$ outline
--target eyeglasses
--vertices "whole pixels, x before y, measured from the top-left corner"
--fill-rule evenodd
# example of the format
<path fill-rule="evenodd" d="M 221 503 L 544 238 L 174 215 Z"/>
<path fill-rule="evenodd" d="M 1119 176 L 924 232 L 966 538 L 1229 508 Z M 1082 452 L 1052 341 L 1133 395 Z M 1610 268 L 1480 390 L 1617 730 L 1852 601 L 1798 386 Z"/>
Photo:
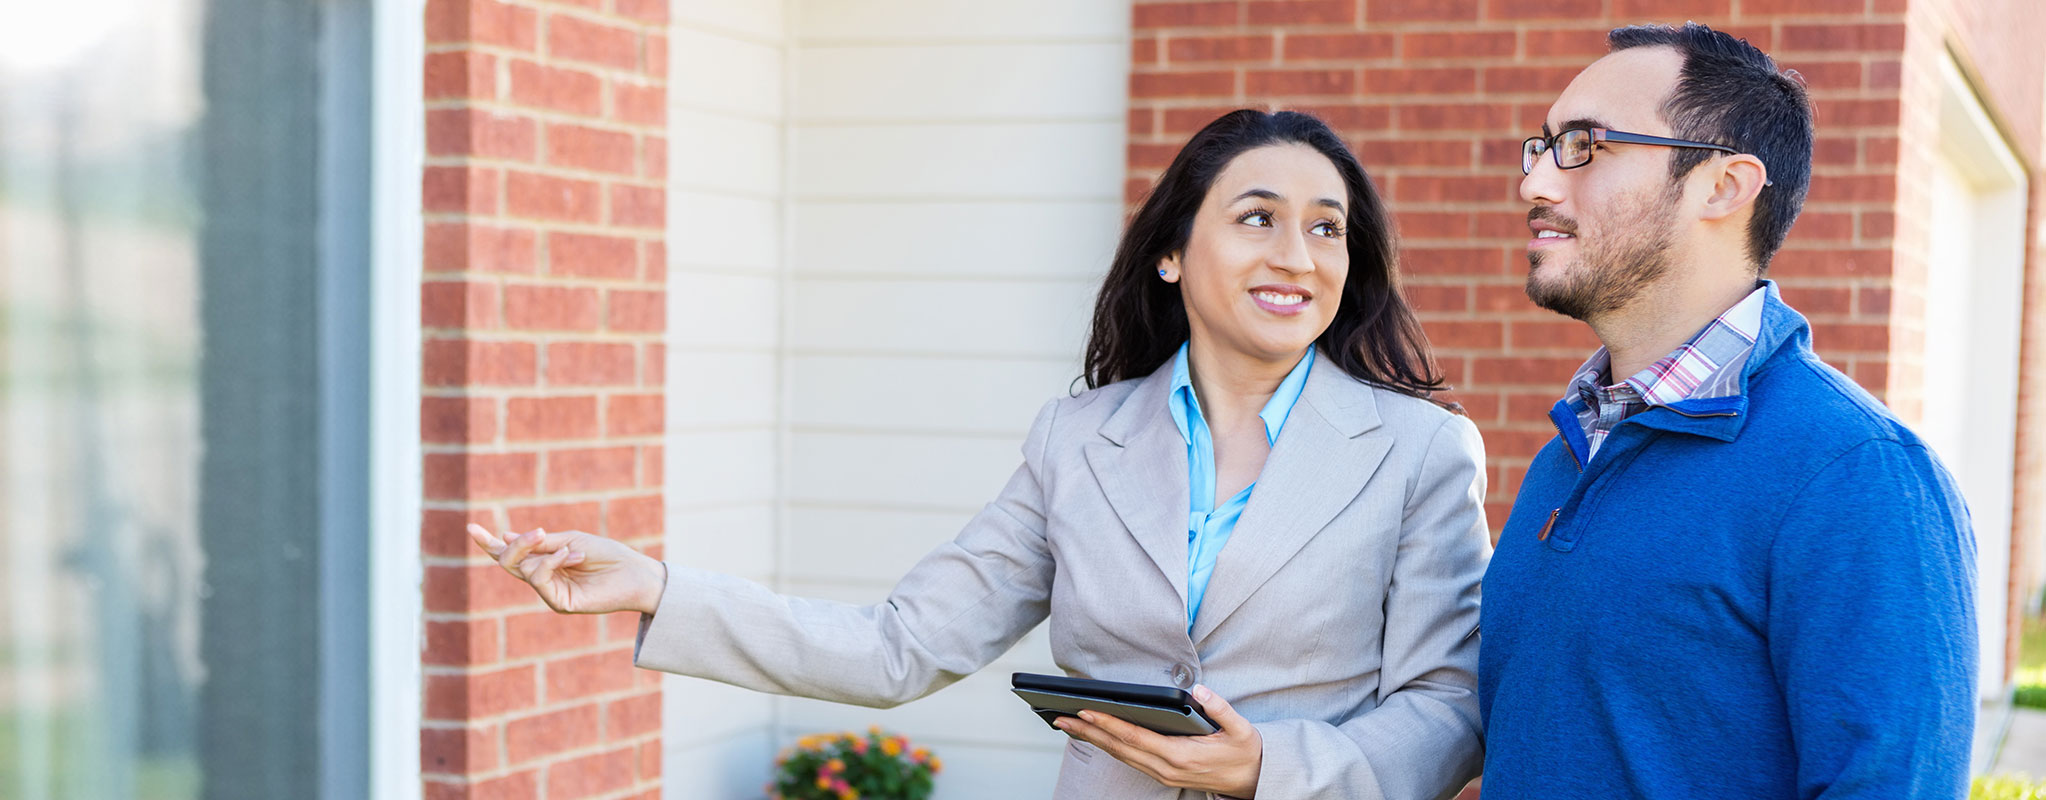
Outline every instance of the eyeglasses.
<path fill-rule="evenodd" d="M 1720 145 L 1598 128 L 1577 128 L 1562 131 L 1550 137 L 1531 137 L 1523 141 L 1522 169 L 1524 174 L 1531 173 L 1541 155 L 1547 151 L 1560 169 L 1573 169 L 1591 162 L 1595 143 L 1606 142 L 1715 150 L 1728 154 L 1738 154 L 1734 149 Z"/>

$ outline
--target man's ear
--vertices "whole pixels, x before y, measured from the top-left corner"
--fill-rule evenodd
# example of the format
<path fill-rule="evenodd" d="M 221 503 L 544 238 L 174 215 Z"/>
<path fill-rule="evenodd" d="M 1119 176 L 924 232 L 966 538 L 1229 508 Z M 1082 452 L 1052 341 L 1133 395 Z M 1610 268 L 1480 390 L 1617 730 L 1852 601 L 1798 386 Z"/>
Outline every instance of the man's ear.
<path fill-rule="evenodd" d="M 1764 186 L 1768 185 L 1767 168 L 1759 159 L 1751 154 L 1738 154 L 1709 162 L 1704 166 L 1713 168 L 1714 181 L 1700 213 L 1702 218 L 1714 220 L 1728 218 L 1751 206 Z"/>

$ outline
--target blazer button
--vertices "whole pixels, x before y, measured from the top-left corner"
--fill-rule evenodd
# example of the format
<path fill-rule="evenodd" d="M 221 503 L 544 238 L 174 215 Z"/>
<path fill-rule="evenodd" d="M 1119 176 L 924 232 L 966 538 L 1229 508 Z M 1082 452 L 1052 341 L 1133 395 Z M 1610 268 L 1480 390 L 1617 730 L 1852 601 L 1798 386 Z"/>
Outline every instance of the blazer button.
<path fill-rule="evenodd" d="M 1172 677 L 1175 685 L 1182 689 L 1190 688 L 1193 684 L 1193 672 L 1186 664 L 1180 664 L 1175 666 L 1172 672 Z"/>

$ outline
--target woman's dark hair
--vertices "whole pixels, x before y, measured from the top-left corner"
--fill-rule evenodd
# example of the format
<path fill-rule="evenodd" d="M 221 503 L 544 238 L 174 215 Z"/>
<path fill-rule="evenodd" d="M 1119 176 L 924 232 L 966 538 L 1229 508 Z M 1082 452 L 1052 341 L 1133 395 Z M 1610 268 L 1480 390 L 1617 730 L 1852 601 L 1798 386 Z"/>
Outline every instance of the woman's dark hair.
<path fill-rule="evenodd" d="M 1654 46 L 1672 47 L 1685 58 L 1678 83 L 1660 109 L 1676 137 L 1724 145 L 1759 158 L 1765 166 L 1769 181 L 1756 197 L 1748 227 L 1748 250 L 1758 276 L 1764 274 L 1800 212 L 1810 184 L 1814 132 L 1813 111 L 1805 86 L 1790 73 L 1779 72 L 1771 58 L 1745 40 L 1694 22 L 1682 26 L 1640 25 L 1612 29 L 1607 36 L 1611 52 Z M 1717 153 L 1703 149 L 1674 148 L 1670 158 L 1671 181 L 1676 182 Z"/>
<path fill-rule="evenodd" d="M 1178 285 L 1158 279 L 1158 262 L 1186 248 L 1198 210 L 1219 174 L 1241 153 L 1268 145 L 1301 144 L 1315 149 L 1331 161 L 1347 187 L 1346 245 L 1350 263 L 1334 318 L 1314 344 L 1343 371 L 1358 379 L 1400 393 L 1425 399 L 1446 387 L 1436 370 L 1426 338 L 1399 290 L 1394 230 L 1380 197 L 1354 155 L 1325 123 L 1302 112 L 1240 109 L 1220 117 L 1196 133 L 1168 167 L 1130 221 L 1097 298 L 1083 376 L 1089 389 L 1150 374 L 1164 364 L 1189 336 L 1189 324 Z"/>

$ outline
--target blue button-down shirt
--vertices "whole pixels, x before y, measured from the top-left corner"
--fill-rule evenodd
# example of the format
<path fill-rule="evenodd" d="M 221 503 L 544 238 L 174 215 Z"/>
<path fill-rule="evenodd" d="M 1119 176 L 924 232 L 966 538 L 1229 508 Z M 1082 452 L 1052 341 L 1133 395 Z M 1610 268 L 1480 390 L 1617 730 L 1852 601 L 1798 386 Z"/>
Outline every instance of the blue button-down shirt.
<path fill-rule="evenodd" d="M 1188 528 L 1189 576 L 1187 586 L 1187 615 L 1190 634 L 1220 552 L 1229 539 L 1256 486 L 1254 482 L 1218 506 L 1216 499 L 1217 472 L 1212 434 L 1204 418 L 1190 378 L 1187 343 L 1182 345 L 1175 358 L 1168 404 L 1173 419 L 1188 448 L 1190 510 Z M 1300 396 L 1315 357 L 1312 346 L 1274 392 L 1259 414 L 1267 431 L 1268 443 L 1275 446 L 1283 425 Z"/>

